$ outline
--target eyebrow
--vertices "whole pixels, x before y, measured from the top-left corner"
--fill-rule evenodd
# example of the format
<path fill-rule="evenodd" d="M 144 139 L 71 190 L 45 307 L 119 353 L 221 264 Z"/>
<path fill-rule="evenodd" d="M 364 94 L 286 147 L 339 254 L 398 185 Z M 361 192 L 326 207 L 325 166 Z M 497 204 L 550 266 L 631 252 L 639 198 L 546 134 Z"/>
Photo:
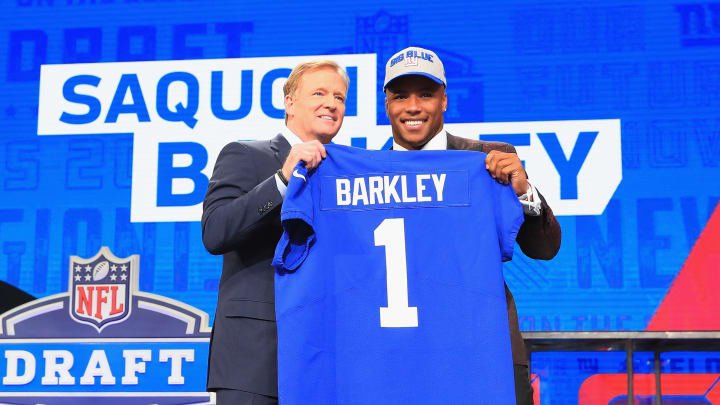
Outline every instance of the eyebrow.
<path fill-rule="evenodd" d="M 432 93 L 436 91 L 431 87 L 425 87 L 417 89 L 413 90 L 399 89 L 394 89 L 388 88 L 387 90 L 391 93 L 397 94 L 401 93 L 420 92 L 428 92 Z"/>
<path fill-rule="evenodd" d="M 316 91 L 320 90 L 326 92 L 331 92 L 325 87 L 321 87 L 323 86 L 319 87 L 318 87 L 311 90 L 309 91 Z M 333 94 L 344 94 L 341 91 L 339 92 L 333 92 Z"/>

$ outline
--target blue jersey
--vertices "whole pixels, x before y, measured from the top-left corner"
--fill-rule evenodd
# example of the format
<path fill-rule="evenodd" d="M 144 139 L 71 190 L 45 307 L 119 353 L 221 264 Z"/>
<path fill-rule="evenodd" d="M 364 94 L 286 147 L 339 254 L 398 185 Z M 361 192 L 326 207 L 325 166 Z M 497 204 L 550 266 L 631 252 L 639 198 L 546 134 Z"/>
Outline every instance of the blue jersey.
<path fill-rule="evenodd" d="M 317 169 L 308 173 L 300 164 L 293 172 L 282 207 L 283 233 L 274 258 L 278 346 L 279 398 L 281 404 L 515 404 L 514 383 L 506 301 L 501 262 L 512 258 L 516 234 L 523 221 L 522 208 L 511 187 L 499 184 L 485 171 L 485 153 L 466 151 L 372 151 L 327 144 L 327 156 Z"/>

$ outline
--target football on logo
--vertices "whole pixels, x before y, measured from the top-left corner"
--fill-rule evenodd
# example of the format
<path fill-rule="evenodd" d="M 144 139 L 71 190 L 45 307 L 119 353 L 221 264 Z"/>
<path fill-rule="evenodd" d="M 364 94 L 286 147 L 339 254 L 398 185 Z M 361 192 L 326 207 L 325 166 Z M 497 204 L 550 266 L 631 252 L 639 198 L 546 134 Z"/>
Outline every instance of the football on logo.
<path fill-rule="evenodd" d="M 109 271 L 110 267 L 108 261 L 103 261 L 101 262 L 96 264 L 93 269 L 93 279 L 94 281 L 98 281 L 104 279 L 107 275 Z"/>

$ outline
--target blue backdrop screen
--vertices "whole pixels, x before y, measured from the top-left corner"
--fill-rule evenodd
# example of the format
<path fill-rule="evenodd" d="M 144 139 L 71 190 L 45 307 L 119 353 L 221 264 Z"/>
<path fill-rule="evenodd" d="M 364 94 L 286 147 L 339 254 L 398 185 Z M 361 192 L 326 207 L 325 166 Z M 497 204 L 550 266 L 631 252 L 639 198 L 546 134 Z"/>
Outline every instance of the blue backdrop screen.
<path fill-rule="evenodd" d="M 109 246 L 118 257 L 141 254 L 140 289 L 180 300 L 214 314 L 221 259 L 207 254 L 201 242 L 199 221 L 131 221 L 131 194 L 134 164 L 139 164 L 133 132 L 38 135 L 41 65 L 82 63 L 206 59 L 376 54 L 373 125 L 386 133 L 376 146 L 358 135 L 347 143 L 381 148 L 390 135 L 381 88 L 385 61 L 395 52 L 411 44 L 434 49 L 446 64 L 449 106 L 445 119 L 449 124 L 578 120 L 619 120 L 621 179 L 597 214 L 577 216 L 562 208 L 557 211 L 564 235 L 560 254 L 550 262 L 534 261 L 520 254 L 504 268 L 506 279 L 517 300 L 523 330 L 645 330 L 674 285 L 703 232 L 714 238 L 709 221 L 720 196 L 720 33 L 718 4 L 669 1 L 502 2 L 431 2 L 390 4 L 381 1 L 320 3 L 292 2 L 61 0 L 16 0 L 5 2 L 0 18 L 0 112 L 3 124 L 0 135 L 0 278 L 38 297 L 66 291 L 68 256 L 90 257 L 102 246 Z M 273 133 L 251 134 L 238 125 L 233 133 L 222 133 L 225 138 L 269 137 Z M 690 311 L 683 315 L 694 320 L 685 328 L 702 329 L 713 327 Z M 683 290 L 676 295 L 709 304 L 713 299 Z M 359 95 L 356 116 L 364 115 L 367 99 Z M 697 249 L 711 263 L 718 263 L 716 255 Z M 154 95 L 144 94 L 152 111 Z M 658 328 L 672 327 L 672 322 L 658 322 Z M 510 138 L 529 143 L 529 137 Z M 102 121 L 108 108 L 104 100 Z"/>

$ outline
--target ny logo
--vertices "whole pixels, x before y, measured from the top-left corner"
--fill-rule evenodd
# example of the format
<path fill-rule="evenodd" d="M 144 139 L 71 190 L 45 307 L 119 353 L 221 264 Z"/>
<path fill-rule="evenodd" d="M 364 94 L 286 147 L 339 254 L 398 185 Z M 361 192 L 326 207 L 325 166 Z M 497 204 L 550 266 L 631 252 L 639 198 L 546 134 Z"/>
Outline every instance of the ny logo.
<path fill-rule="evenodd" d="M 404 60 L 405 64 L 405 66 L 418 66 L 419 57 L 415 54 L 408 53 L 405 58 Z"/>
<path fill-rule="evenodd" d="M 711 46 L 720 46 L 720 3 L 697 3 L 695 4 L 686 4 L 676 5 L 675 8 L 680 16 L 681 28 L 681 42 L 684 47 Z"/>

